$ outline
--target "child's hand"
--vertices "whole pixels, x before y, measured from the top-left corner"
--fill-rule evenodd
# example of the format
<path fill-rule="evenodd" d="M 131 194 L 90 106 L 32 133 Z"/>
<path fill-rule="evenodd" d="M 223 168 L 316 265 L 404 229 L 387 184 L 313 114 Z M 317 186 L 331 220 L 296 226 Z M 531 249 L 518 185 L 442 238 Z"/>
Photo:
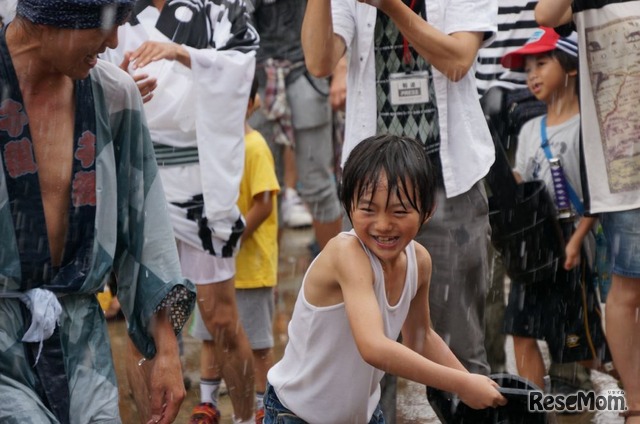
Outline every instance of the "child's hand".
<path fill-rule="evenodd" d="M 576 237 L 571 237 L 565 248 L 565 258 L 564 269 L 568 271 L 576 266 L 580 263 L 580 255 L 581 247 L 580 249 L 581 240 L 576 240 Z"/>
<path fill-rule="evenodd" d="M 497 389 L 499 385 L 488 377 L 483 375 L 469 373 L 462 388 L 458 393 L 460 400 L 473 409 L 481 409 L 506 405 L 507 399 L 501 395 Z"/>

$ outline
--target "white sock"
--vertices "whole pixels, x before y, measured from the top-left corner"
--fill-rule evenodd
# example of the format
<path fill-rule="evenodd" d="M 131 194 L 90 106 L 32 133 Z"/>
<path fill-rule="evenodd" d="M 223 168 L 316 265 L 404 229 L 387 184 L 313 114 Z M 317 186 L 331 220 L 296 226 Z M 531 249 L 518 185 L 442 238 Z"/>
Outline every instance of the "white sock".
<path fill-rule="evenodd" d="M 259 410 L 264 408 L 264 404 L 263 400 L 264 392 L 256 392 L 256 410 Z"/>
<path fill-rule="evenodd" d="M 221 383 L 221 379 L 214 379 L 210 380 L 206 379 L 200 379 L 201 403 L 212 403 L 216 407 L 218 406 L 219 392 L 220 385 Z"/>

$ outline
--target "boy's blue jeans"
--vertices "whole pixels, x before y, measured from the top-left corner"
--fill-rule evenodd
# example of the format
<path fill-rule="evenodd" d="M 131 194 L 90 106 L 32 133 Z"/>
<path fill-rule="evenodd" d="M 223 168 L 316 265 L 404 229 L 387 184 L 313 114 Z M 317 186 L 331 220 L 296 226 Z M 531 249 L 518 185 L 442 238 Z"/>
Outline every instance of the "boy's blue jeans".
<path fill-rule="evenodd" d="M 306 422 L 282 405 L 271 385 L 267 383 L 267 387 L 264 396 L 264 409 L 265 413 L 264 417 L 263 424 L 306 424 Z M 375 409 L 369 424 L 385 424 L 385 421 L 379 405 Z"/>

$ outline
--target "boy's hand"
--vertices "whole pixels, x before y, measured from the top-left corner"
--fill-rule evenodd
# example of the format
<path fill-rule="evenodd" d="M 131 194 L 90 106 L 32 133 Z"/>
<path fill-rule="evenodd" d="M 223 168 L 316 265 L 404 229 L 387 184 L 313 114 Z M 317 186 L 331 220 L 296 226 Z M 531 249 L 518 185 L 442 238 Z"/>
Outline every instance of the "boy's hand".
<path fill-rule="evenodd" d="M 459 399 L 473 409 L 482 409 L 490 407 L 496 407 L 506 405 L 507 399 L 501 395 L 497 389 L 499 385 L 488 377 L 483 375 L 470 373 L 466 378 L 462 388 L 458 392 Z"/>
<path fill-rule="evenodd" d="M 580 248 L 581 240 L 576 240 L 576 237 L 571 237 L 565 248 L 565 258 L 564 269 L 568 271 L 576 266 L 580 263 Z"/>

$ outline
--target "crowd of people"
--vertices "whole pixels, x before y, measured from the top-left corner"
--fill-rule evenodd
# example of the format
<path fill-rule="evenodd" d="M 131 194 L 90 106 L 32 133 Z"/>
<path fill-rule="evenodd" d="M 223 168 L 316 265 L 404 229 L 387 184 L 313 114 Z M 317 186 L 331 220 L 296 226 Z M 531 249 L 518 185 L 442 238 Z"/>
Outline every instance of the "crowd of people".
<path fill-rule="evenodd" d="M 234 423 L 395 423 L 397 376 L 420 383 L 441 422 L 457 423 L 460 402 L 474 409 L 498 409 L 507 403 L 491 373 L 504 372 L 504 334 L 513 335 L 517 372 L 537 389 L 565 394 L 582 389 L 593 368 L 618 377 L 626 398 L 625 423 L 640 423 L 640 218 L 640 161 L 637 118 L 640 24 L 640 1 L 512 0 L 16 0 L 0 7 L 0 313 L 0 421 L 35 423 L 120 422 L 117 386 L 104 313 L 96 295 L 109 283 L 114 290 L 130 336 L 126 370 L 142 423 L 173 423 L 185 396 L 179 345 L 187 332 L 201 341 L 199 404 L 191 411 L 190 424 L 220 423 L 219 394 L 223 380 L 231 398 Z M 491 249 L 490 199 L 501 187 L 484 185 L 505 144 L 511 159 L 504 186 L 542 181 L 563 252 L 553 258 L 554 270 L 535 284 L 510 273 L 509 256 L 525 254 Z M 273 320 L 279 244 L 283 225 L 312 225 L 315 257 L 301 282 L 282 359 L 274 357 Z M 603 324 L 600 297 L 595 285 L 596 229 L 605 235 L 611 282 Z M 547 371 L 537 342 L 546 341 L 553 363 Z M 334 121 L 337 109 L 344 109 L 344 132 Z M 506 272 L 511 279 L 508 299 L 501 293 Z M 494 113 L 504 125 L 494 128 L 490 120 Z"/>

